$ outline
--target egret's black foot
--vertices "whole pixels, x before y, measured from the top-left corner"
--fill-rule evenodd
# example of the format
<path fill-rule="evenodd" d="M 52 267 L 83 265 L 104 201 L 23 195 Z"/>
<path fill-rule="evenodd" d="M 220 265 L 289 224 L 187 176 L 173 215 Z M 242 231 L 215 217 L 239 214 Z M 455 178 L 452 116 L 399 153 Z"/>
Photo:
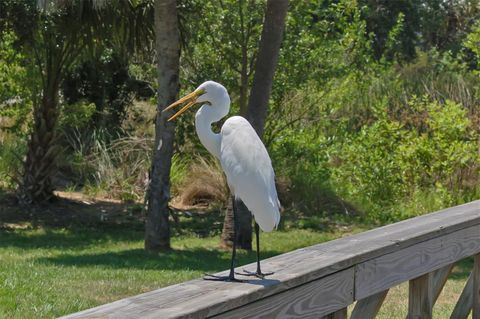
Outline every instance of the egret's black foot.
<path fill-rule="evenodd" d="M 217 281 L 234 282 L 240 282 L 238 283 L 245 282 L 246 281 L 237 279 L 233 276 L 220 276 L 209 274 L 204 274 L 203 280 Z"/>
<path fill-rule="evenodd" d="M 244 276 L 253 276 L 262 279 L 266 277 L 267 276 L 274 274 L 274 272 L 267 272 L 265 273 L 261 271 L 254 271 L 256 272 L 249 271 L 245 269 L 243 269 L 243 272 L 235 272 L 236 274 Z"/>

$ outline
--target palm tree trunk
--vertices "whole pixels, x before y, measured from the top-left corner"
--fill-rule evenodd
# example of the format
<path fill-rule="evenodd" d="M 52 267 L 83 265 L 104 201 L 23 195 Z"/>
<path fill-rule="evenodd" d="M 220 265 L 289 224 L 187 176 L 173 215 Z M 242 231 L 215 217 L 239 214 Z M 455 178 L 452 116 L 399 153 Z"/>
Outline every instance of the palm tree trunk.
<path fill-rule="evenodd" d="M 170 197 L 170 172 L 173 150 L 175 127 L 174 122 L 166 122 L 172 112 L 162 112 L 165 107 L 174 102 L 179 90 L 179 76 L 180 42 L 176 0 L 155 0 L 155 26 L 159 81 L 158 102 L 156 125 L 155 148 L 150 173 L 150 181 L 146 196 L 148 206 L 145 230 L 145 249 L 152 251 L 166 250 L 170 248 L 169 209 L 168 204 Z"/>
<path fill-rule="evenodd" d="M 52 180 L 55 168 L 56 158 L 56 128 L 58 116 L 58 110 L 57 108 L 59 83 L 57 79 L 53 77 L 43 90 L 43 95 L 39 105 L 34 110 L 34 126 L 28 143 L 28 147 L 26 159 L 24 163 L 24 169 L 22 179 L 19 184 L 17 195 L 20 203 L 26 205 L 34 203 L 40 203 L 51 200 L 54 196 L 53 192 L 54 190 Z"/>
<path fill-rule="evenodd" d="M 285 25 L 285 20 L 288 7 L 288 0 L 268 0 L 257 60 L 255 64 L 255 70 L 252 89 L 249 97 L 247 118 L 254 128 L 259 136 L 262 137 L 264 129 L 264 125 L 267 114 L 268 102 L 270 97 L 273 79 L 278 59 L 281 42 Z M 238 247 L 251 250 L 252 244 L 252 218 L 251 214 L 245 205 L 241 201 L 237 204 L 238 228 Z M 233 216 L 227 209 L 222 236 L 223 245 L 228 246 L 233 242 Z"/>

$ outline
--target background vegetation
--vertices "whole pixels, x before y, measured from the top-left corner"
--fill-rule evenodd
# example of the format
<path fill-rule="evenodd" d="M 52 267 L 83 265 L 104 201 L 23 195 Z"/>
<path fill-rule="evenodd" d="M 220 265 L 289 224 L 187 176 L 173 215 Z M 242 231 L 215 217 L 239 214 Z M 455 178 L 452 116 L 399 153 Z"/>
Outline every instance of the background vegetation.
<path fill-rule="evenodd" d="M 264 137 L 275 166 L 284 207 L 299 215 L 359 214 L 370 222 L 387 222 L 478 198 L 479 114 L 479 7 L 477 2 L 447 2 L 430 0 L 412 3 L 408 1 L 385 2 L 377 1 L 293 1 L 290 6 Z M 118 35 L 101 46 L 90 46 L 66 69 L 60 90 L 60 119 L 57 127 L 61 156 L 55 175 L 54 188 L 82 191 L 91 195 L 102 195 L 126 201 L 142 201 L 153 136 L 155 77 L 155 59 L 148 49 L 135 52 L 133 40 Z M 232 96 L 232 114 L 238 113 L 246 102 L 261 26 L 264 2 L 209 2 L 183 1 L 179 8 L 183 46 L 181 67 L 182 91 L 187 92 L 207 78 L 226 84 Z M 5 15 L 2 19 L 0 50 L 1 86 L 0 184 L 3 189 L 14 190 L 22 172 L 22 160 L 32 122 L 32 105 L 39 93 L 41 80 L 16 26 Z M 172 174 L 173 192 L 183 204 L 217 201 L 224 202 L 227 197 L 214 194 L 222 183 L 217 174 L 188 174 L 200 157 L 202 165 L 195 165 L 193 170 L 218 171 L 219 167 L 210 159 L 194 134 L 193 112 L 179 121 L 175 156 Z M 203 190 L 181 187 L 200 177 L 213 186 Z M 110 29 L 103 30 L 106 36 L 120 32 L 113 21 Z M 152 41 L 146 31 L 138 34 L 146 44 Z M 133 8 L 149 10 L 142 2 L 131 2 Z M 123 44 L 132 40 L 132 49 L 126 53 Z"/>
<path fill-rule="evenodd" d="M 161 286 L 195 277 L 204 271 L 224 269 L 227 263 L 206 264 L 191 270 L 189 264 L 203 254 L 226 261 L 226 253 L 216 251 L 224 211 L 229 198 L 220 166 L 200 144 L 194 130 L 193 111 L 177 121 L 171 176 L 173 239 L 174 252 L 156 255 L 140 251 L 144 218 L 142 209 L 151 162 L 158 87 L 155 56 L 153 0 L 119 0 L 115 6 L 95 6 L 103 1 L 42 1 L 4 0 L 0 4 L 0 259 L 5 261 L 0 270 L 0 315 L 40 317 L 64 314 L 152 288 L 149 282 L 156 279 Z M 268 235 L 279 245 L 265 248 L 269 256 L 342 235 L 480 198 L 480 1 L 406 0 L 389 1 L 375 0 L 291 0 L 263 137 L 273 162 L 283 211 L 279 234 Z M 209 79 L 225 84 L 232 98 L 231 114 L 246 114 L 266 2 L 245 0 L 178 0 L 179 25 L 182 45 L 180 67 L 181 95 Z M 76 206 L 61 206 L 58 201 L 48 206 L 22 208 L 12 204 L 12 194 L 18 194 L 33 171 L 30 158 L 35 157 L 39 146 L 45 154 L 36 164 L 50 168 L 54 178 L 45 186 L 62 192 L 55 195 L 73 198 L 88 205 L 99 199 L 122 205 L 117 216 L 110 216 L 102 206 L 95 206 L 96 218 Z M 52 274 L 68 270 L 62 280 L 80 289 L 73 305 L 62 301 L 63 287 L 56 286 L 43 302 L 44 290 L 31 290 L 30 283 L 44 277 L 37 287 L 50 287 Z M 85 278 L 111 278 L 99 298 L 86 294 Z M 44 99 L 49 93 L 53 101 L 55 124 L 41 122 L 40 108 L 53 103 Z M 52 124 L 55 130 L 53 135 L 35 137 L 34 128 Z M 108 224 L 108 230 L 84 235 L 85 227 Z M 125 283 L 125 271 L 136 270 L 133 281 Z M 174 264 L 182 269 L 172 278 L 171 269 Z M 15 299 L 15 295 L 26 297 L 27 304 Z M 255 256 L 242 252 L 245 262 Z M 52 154 L 56 154 L 55 165 L 50 167 Z M 34 149 L 28 138 L 38 142 Z M 28 310 L 30 300 L 37 308 Z M 288 241 L 299 236 L 306 240 Z M 55 10 L 51 3 L 61 3 Z"/>

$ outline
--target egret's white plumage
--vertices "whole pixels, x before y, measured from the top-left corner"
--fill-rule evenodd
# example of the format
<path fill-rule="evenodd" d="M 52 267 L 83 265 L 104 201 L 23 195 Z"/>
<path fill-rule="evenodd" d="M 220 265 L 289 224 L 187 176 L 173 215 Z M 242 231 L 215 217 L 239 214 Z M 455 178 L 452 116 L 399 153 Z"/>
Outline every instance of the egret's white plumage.
<path fill-rule="evenodd" d="M 257 268 L 256 272 L 243 271 L 242 275 L 263 278 L 273 272 L 263 273 L 260 266 L 259 226 L 263 231 L 271 231 L 278 226 L 280 220 L 279 203 L 275 186 L 274 173 L 268 152 L 253 128 L 247 120 L 239 116 L 234 116 L 226 120 L 221 129 L 220 133 L 214 133 L 211 127 L 212 123 L 219 121 L 228 114 L 230 106 L 230 100 L 227 90 L 221 84 L 211 81 L 207 81 L 199 86 L 196 90 L 167 107 L 164 112 L 185 102 L 189 102 L 169 119 L 169 121 L 174 119 L 197 103 L 203 104 L 197 112 L 195 118 L 196 130 L 201 142 L 211 154 L 218 158 L 226 175 L 228 184 L 235 197 L 241 199 L 254 216 L 256 223 L 255 228 L 257 248 Z M 233 214 L 234 224 L 234 236 L 230 272 L 228 276 L 206 275 L 205 280 L 237 281 L 234 270 L 236 251 L 236 236 L 237 232 L 236 211 L 234 204 Z"/>
<path fill-rule="evenodd" d="M 195 99 L 171 118 L 175 118 L 196 103 L 204 103 L 196 113 L 195 121 L 197 133 L 201 142 L 211 154 L 218 158 L 226 175 L 228 184 L 232 192 L 236 197 L 241 199 L 254 216 L 255 220 L 263 231 L 272 231 L 278 224 L 280 220 L 279 203 L 275 186 L 274 173 L 269 155 L 264 145 L 249 122 L 244 117 L 234 116 L 226 120 L 218 134 L 212 131 L 211 124 L 220 120 L 227 115 L 230 107 L 230 100 L 227 90 L 221 84 L 211 81 L 207 81 L 199 86 L 193 93 L 175 103 L 171 107 L 183 102 Z"/>
<path fill-rule="evenodd" d="M 197 103 L 207 102 L 196 113 L 196 127 L 197 133 L 202 143 L 212 154 L 218 158 L 226 175 L 228 184 L 232 192 L 236 197 L 241 199 L 254 216 L 255 220 L 263 231 L 272 231 L 278 224 L 280 220 L 279 208 L 273 170 L 270 158 L 264 145 L 249 122 L 245 118 L 238 116 L 231 117 L 225 121 L 219 134 L 215 134 L 211 128 L 211 124 L 218 121 L 227 115 L 230 107 L 230 99 L 226 90 L 221 84 L 211 81 L 207 81 L 198 87 L 196 91 L 206 92 L 198 97 Z"/>
<path fill-rule="evenodd" d="M 271 231 L 278 225 L 280 218 L 277 194 L 275 186 L 274 173 L 268 153 L 260 139 L 253 128 L 247 120 L 239 116 L 235 116 L 228 119 L 223 125 L 220 133 L 221 137 L 220 156 L 221 165 L 226 175 L 229 186 L 235 196 L 241 199 L 254 216 L 255 220 L 263 231 Z"/>

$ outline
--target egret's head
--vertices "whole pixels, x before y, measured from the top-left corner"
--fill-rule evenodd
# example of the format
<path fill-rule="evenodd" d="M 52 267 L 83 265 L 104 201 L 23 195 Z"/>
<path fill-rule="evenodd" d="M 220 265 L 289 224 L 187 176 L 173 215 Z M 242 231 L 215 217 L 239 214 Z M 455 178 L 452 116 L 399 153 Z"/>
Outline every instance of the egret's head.
<path fill-rule="evenodd" d="M 195 91 L 183 97 L 163 110 L 166 111 L 172 109 L 172 108 L 185 102 L 189 102 L 186 105 L 171 117 L 167 120 L 169 121 L 173 120 L 190 108 L 196 104 L 202 103 L 214 106 L 226 103 L 230 104 L 230 99 L 227 92 L 226 88 L 222 85 L 216 82 L 212 81 L 206 81 L 199 86 Z"/>

